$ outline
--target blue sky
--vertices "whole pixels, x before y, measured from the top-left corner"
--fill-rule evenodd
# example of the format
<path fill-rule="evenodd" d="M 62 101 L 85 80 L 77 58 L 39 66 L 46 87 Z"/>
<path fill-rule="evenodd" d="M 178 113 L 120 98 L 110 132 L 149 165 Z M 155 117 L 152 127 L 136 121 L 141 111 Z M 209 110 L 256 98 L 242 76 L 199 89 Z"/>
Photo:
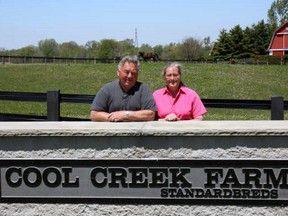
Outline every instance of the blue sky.
<path fill-rule="evenodd" d="M 220 30 L 224 29 L 229 30 L 238 24 L 243 28 L 256 24 L 262 20 L 267 21 L 267 12 L 274 0 L 136 0 L 38 0 L 0 0 L 0 48 L 8 49 L 18 49 L 29 45 L 33 45 L 37 46 L 40 40 L 53 38 L 59 43 L 74 41 L 79 45 L 84 45 L 89 41 L 94 40 L 99 41 L 103 39 L 114 39 L 118 41 L 126 39 L 135 39 L 135 30 L 137 29 L 138 44 L 148 44 L 152 46 L 159 45 L 166 45 L 172 42 L 175 43 L 181 42 L 188 37 L 193 37 L 199 39 L 203 39 L 209 36 L 212 42 L 219 37 Z"/>

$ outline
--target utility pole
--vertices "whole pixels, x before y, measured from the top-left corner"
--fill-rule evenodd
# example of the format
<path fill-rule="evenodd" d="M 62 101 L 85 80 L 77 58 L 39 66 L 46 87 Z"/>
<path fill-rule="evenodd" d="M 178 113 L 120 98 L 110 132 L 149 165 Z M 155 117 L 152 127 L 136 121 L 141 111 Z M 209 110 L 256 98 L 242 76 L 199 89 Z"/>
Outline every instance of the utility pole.
<path fill-rule="evenodd" d="M 135 39 L 134 44 L 137 49 L 138 47 L 138 41 L 137 28 L 135 28 Z"/>

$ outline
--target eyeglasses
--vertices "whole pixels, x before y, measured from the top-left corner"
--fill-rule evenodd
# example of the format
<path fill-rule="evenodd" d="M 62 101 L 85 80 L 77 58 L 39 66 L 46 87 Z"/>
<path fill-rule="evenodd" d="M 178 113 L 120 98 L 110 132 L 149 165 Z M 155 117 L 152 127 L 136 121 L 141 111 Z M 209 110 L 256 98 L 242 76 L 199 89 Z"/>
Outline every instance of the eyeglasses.
<path fill-rule="evenodd" d="M 167 74 L 164 76 L 169 78 L 173 76 L 174 77 L 179 77 L 181 75 L 179 74 Z"/>

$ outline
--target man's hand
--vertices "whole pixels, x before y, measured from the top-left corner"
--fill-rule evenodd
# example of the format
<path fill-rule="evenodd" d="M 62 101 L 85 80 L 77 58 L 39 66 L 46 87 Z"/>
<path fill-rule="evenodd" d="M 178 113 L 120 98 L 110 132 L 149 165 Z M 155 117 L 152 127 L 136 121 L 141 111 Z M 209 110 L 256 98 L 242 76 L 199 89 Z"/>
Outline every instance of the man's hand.
<path fill-rule="evenodd" d="M 115 111 L 117 112 L 113 112 L 108 115 L 108 121 L 113 122 L 121 122 L 127 120 L 127 118 L 126 111 Z"/>

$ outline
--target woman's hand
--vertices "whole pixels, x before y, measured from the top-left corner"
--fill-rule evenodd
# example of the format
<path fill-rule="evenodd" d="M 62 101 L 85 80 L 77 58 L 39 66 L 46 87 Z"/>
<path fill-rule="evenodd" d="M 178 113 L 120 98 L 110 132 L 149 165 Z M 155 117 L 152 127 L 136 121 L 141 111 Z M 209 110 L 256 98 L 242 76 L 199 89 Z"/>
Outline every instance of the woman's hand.
<path fill-rule="evenodd" d="M 179 120 L 177 116 L 173 113 L 170 114 L 165 117 L 166 122 L 167 121 L 178 121 Z"/>

